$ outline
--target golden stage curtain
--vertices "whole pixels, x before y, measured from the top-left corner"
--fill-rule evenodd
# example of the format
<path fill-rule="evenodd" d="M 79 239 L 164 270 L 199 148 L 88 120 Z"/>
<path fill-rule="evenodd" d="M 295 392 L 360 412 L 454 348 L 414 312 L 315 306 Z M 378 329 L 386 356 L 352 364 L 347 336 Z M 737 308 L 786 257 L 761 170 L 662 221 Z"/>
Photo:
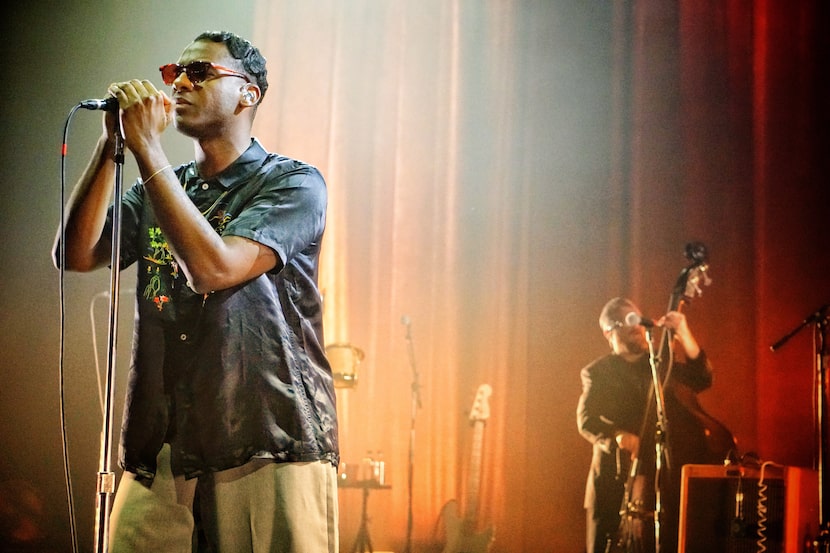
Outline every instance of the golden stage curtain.
<path fill-rule="evenodd" d="M 270 88 L 257 118 L 256 133 L 269 148 L 319 165 L 327 179 L 331 198 L 320 281 L 325 297 L 327 342 L 350 344 L 364 352 L 355 388 L 338 390 L 343 460 L 351 464 L 382 451 L 391 489 L 372 491 L 368 503 L 373 549 L 403 551 L 407 536 L 409 451 L 414 443 L 412 506 L 414 551 L 441 544 L 439 514 L 445 502 L 479 491 L 479 527 L 496 526 L 494 552 L 581 552 L 584 530 L 582 496 L 591 447 L 576 433 L 574 412 L 579 391 L 578 369 L 607 350 L 595 322 L 603 302 L 615 295 L 632 295 L 648 314 L 659 316 L 681 267 L 684 243 L 698 239 L 710 247 L 713 283 L 688 309 L 689 320 L 717 368 L 716 385 L 700 400 L 736 434 L 742 447 L 784 464 L 810 465 L 813 454 L 810 401 L 812 356 L 802 335 L 776 357 L 766 347 L 814 307 L 828 300 L 827 162 L 826 11 L 819 2 L 783 3 L 744 0 L 600 2 L 420 0 L 416 2 L 366 0 L 260 1 L 253 36 L 268 58 Z M 480 490 L 466 490 L 472 446 L 467 415 L 479 384 L 493 387 L 484 439 Z M 342 549 L 352 547 L 360 516 L 360 490 L 341 489 Z"/>

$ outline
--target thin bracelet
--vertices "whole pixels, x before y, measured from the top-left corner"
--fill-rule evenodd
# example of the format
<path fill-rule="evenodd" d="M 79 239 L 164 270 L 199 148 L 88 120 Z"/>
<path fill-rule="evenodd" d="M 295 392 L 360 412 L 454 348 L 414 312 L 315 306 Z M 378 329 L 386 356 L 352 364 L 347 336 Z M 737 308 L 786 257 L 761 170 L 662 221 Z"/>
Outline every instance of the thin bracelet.
<path fill-rule="evenodd" d="M 142 181 L 142 184 L 145 184 L 151 180 L 160 173 L 169 168 L 173 168 L 172 167 L 171 163 L 159 169 L 153 173 L 146 179 Z"/>

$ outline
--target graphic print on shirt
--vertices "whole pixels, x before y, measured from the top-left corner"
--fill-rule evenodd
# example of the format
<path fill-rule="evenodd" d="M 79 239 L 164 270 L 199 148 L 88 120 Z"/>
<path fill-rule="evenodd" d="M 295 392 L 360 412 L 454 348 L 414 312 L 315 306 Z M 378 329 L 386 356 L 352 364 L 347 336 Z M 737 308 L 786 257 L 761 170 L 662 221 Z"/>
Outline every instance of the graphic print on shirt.
<path fill-rule="evenodd" d="M 170 301 L 172 282 L 178 279 L 179 275 L 178 265 L 171 253 L 168 244 L 159 227 L 155 226 L 148 229 L 149 239 L 148 244 L 150 252 L 143 257 L 147 262 L 148 283 L 144 290 L 143 297 L 153 302 L 158 310 L 162 311 L 165 304 Z M 171 283 L 168 287 L 167 280 L 162 278 L 162 272 L 169 275 Z"/>
<path fill-rule="evenodd" d="M 208 219 L 211 224 L 211 226 L 215 229 L 217 233 L 221 235 L 225 228 L 232 218 L 232 216 L 223 209 L 219 209 L 214 216 Z"/>
<path fill-rule="evenodd" d="M 148 230 L 148 254 L 143 257 L 147 262 L 147 268 L 148 282 L 144 289 L 143 296 L 146 300 L 152 301 L 159 311 L 163 311 L 165 305 L 171 301 L 173 292 L 180 275 L 179 266 L 169 248 L 169 244 L 158 226 L 150 226 Z M 233 217 L 223 209 L 219 209 L 214 216 L 207 218 L 211 225 L 220 235 Z"/>

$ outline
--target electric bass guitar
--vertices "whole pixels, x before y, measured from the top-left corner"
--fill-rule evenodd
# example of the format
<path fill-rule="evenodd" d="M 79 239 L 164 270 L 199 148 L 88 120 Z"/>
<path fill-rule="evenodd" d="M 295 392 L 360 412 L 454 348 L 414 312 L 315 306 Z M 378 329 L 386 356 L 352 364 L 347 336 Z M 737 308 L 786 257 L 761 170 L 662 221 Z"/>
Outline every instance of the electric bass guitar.
<path fill-rule="evenodd" d="M 468 475 L 465 510 L 463 517 L 459 516 L 459 507 L 455 500 L 448 501 L 442 509 L 441 516 L 446 532 L 446 545 L 442 553 L 486 553 L 490 550 L 494 537 L 494 530 L 492 526 L 480 531 L 477 528 L 478 494 L 480 485 L 483 436 L 485 423 L 489 416 L 489 406 L 488 399 L 493 391 L 488 384 L 481 384 L 478 389 L 469 417 L 473 427 L 472 451 Z"/>

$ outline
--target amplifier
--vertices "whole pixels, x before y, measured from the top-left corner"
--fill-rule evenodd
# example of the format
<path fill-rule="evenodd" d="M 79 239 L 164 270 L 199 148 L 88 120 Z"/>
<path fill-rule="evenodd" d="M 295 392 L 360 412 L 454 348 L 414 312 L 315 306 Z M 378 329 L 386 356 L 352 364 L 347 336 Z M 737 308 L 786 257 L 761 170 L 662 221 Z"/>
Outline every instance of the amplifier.
<path fill-rule="evenodd" d="M 806 540 L 816 537 L 819 524 L 819 504 L 818 475 L 816 471 L 767 463 L 759 467 L 710 465 L 684 465 L 682 469 L 678 546 L 678 553 L 803 553 Z"/>

